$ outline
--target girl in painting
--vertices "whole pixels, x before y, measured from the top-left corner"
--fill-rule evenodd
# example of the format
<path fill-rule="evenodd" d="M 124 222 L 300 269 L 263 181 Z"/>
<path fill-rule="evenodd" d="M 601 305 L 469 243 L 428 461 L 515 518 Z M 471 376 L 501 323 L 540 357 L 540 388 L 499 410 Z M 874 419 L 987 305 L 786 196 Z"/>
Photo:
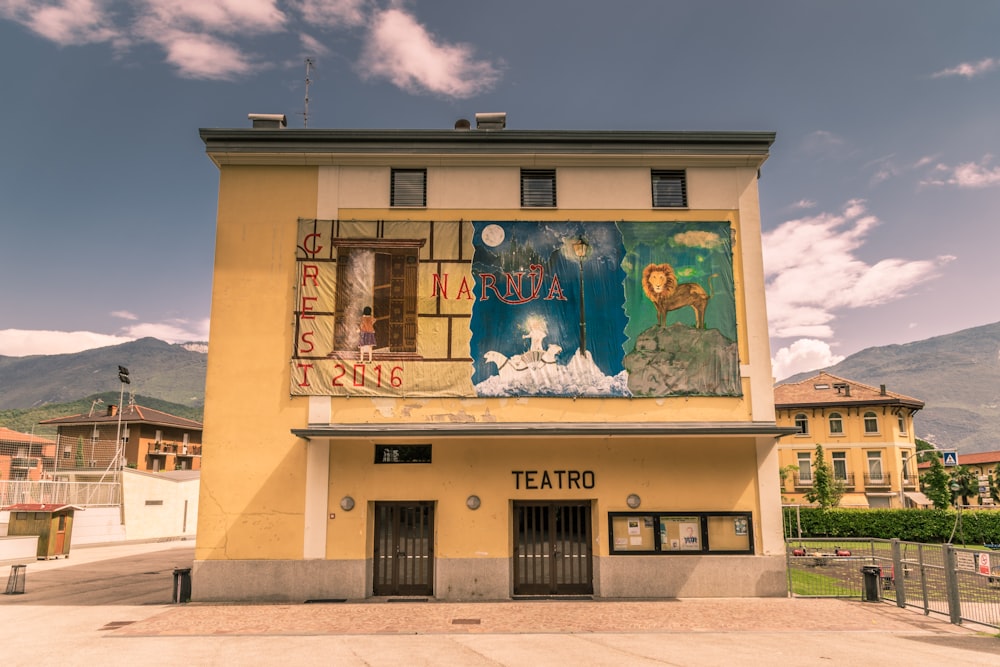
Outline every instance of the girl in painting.
<path fill-rule="evenodd" d="M 370 363 L 373 359 L 373 348 L 375 344 L 375 332 L 374 325 L 375 321 L 372 315 L 372 308 L 366 306 L 363 310 L 359 328 L 360 333 L 359 340 L 359 353 L 360 359 L 364 364 L 366 353 Z"/>

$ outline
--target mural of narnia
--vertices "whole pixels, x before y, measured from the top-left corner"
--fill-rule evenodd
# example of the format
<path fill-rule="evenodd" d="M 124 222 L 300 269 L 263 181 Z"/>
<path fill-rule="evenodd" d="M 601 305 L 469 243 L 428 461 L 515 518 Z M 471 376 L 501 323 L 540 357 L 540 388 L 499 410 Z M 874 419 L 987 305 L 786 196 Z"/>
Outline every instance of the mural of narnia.
<path fill-rule="evenodd" d="M 299 220 L 298 272 L 291 391 L 292 395 L 634 397 L 741 396 L 737 345 L 731 233 L 729 222 L 659 222 L 367 221 Z"/>

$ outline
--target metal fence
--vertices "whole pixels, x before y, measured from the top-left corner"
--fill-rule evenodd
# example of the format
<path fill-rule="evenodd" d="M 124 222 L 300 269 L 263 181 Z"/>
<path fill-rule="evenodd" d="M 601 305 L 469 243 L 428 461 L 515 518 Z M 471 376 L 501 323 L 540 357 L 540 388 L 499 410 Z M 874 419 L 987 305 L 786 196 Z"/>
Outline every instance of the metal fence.
<path fill-rule="evenodd" d="M 975 549 L 870 538 L 834 539 L 786 539 L 789 591 L 795 597 L 840 597 L 892 602 L 900 607 L 921 610 L 926 615 L 933 613 L 947 616 L 952 623 L 970 622 L 1000 629 L 1000 551 L 985 547 Z"/>
<path fill-rule="evenodd" d="M 118 506 L 121 500 L 121 485 L 117 482 L 76 482 L 54 481 L 18 481 L 0 480 L 0 507 L 23 503 L 66 504 L 85 506 Z"/>

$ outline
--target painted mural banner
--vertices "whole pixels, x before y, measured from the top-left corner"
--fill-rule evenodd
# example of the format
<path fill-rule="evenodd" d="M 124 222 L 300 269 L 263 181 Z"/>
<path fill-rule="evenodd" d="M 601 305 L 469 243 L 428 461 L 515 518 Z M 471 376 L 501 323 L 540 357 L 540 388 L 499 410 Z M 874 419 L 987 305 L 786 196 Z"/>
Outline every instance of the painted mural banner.
<path fill-rule="evenodd" d="M 291 363 L 292 395 L 437 396 L 660 397 L 664 396 L 741 396 L 737 342 L 731 230 L 728 222 L 355 221 L 299 220 L 296 262 L 295 341 Z"/>

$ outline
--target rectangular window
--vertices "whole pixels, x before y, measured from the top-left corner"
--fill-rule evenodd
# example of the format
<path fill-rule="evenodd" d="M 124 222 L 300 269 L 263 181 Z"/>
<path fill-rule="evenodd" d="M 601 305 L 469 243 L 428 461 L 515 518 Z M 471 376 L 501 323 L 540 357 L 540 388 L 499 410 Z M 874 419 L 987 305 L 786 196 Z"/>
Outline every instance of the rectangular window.
<path fill-rule="evenodd" d="M 901 457 L 901 472 L 904 483 L 908 483 L 911 481 L 910 462 L 911 455 L 907 452 L 902 452 Z"/>
<path fill-rule="evenodd" d="M 432 446 L 428 444 L 424 445 L 377 445 L 375 447 L 375 452 L 374 463 L 381 464 L 432 463 Z"/>
<path fill-rule="evenodd" d="M 835 452 L 831 453 L 832 459 L 834 478 L 835 480 L 846 481 L 848 477 L 847 471 L 846 452 Z"/>
<path fill-rule="evenodd" d="M 610 553 L 614 555 L 629 554 L 691 555 L 696 554 L 753 554 L 752 519 L 751 513 L 737 512 L 667 512 L 635 513 L 609 513 L 609 530 L 611 537 Z"/>
<path fill-rule="evenodd" d="M 426 207 L 426 169 L 392 169 L 391 177 L 390 205 L 394 207 Z"/>
<path fill-rule="evenodd" d="M 651 171 L 652 191 L 653 208 L 687 208 L 686 185 L 686 175 L 684 170 L 659 170 L 655 169 Z"/>
<path fill-rule="evenodd" d="M 797 459 L 799 470 L 799 480 L 803 482 L 810 482 L 812 478 L 811 457 L 810 453 L 806 452 L 801 452 L 797 454 Z"/>
<path fill-rule="evenodd" d="M 161 442 L 163 438 L 163 431 L 161 430 L 156 430 L 155 433 L 155 438 L 154 438 L 156 442 Z"/>
<path fill-rule="evenodd" d="M 881 481 L 883 478 L 882 461 L 881 452 L 877 451 L 868 451 L 867 455 L 869 479 L 872 481 Z"/>
<path fill-rule="evenodd" d="M 554 169 L 521 169 L 521 207 L 556 207 L 556 174 Z"/>
<path fill-rule="evenodd" d="M 904 415 L 900 414 L 897 416 L 898 424 L 898 429 L 900 434 L 903 435 L 907 434 L 906 421 Z"/>

